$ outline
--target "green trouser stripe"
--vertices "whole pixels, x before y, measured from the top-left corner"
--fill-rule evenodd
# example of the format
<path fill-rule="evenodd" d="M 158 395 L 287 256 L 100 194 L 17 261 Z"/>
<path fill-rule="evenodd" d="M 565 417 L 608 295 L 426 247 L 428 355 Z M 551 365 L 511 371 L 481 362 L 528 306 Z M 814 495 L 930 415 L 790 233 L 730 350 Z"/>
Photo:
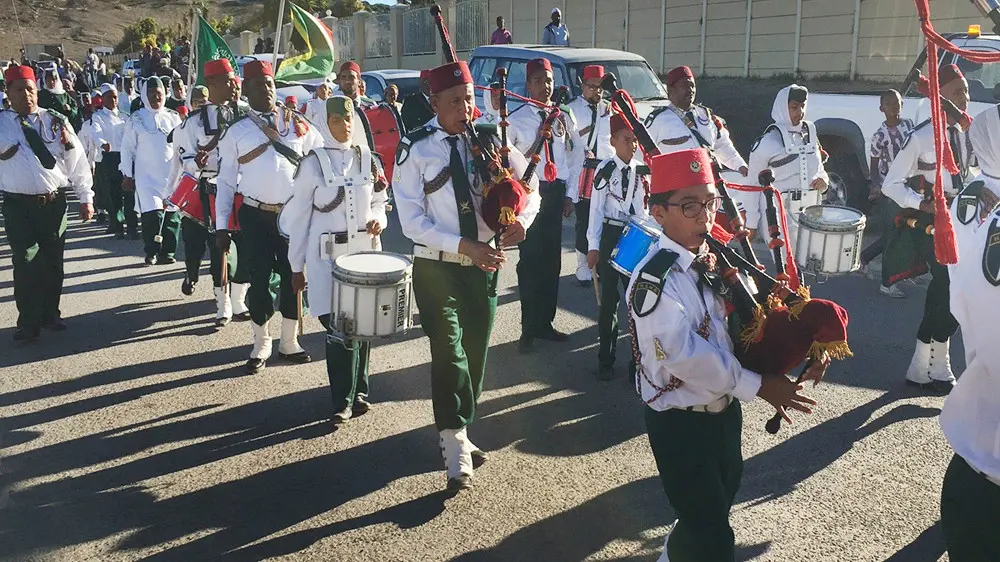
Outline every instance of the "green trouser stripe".
<path fill-rule="evenodd" d="M 142 233 L 145 255 L 149 256 L 158 255 L 162 257 L 175 257 L 180 231 L 180 215 L 175 212 L 166 212 L 160 210 L 143 213 L 141 217 Z M 162 243 L 155 242 L 155 238 L 158 234 L 162 236 Z"/>
<path fill-rule="evenodd" d="M 214 233 L 210 233 L 200 222 L 185 217 L 181 219 L 186 271 L 188 278 L 195 282 L 199 281 L 201 263 L 207 250 L 210 260 L 210 272 L 214 287 L 221 287 L 221 253 L 218 251 Z M 241 267 L 241 262 L 238 257 L 243 238 L 239 232 L 232 232 L 232 243 L 230 247 L 230 251 L 227 255 L 229 281 L 235 283 L 246 283 L 250 281 L 245 267 Z"/>
<path fill-rule="evenodd" d="M 497 298 L 489 296 L 489 275 L 478 268 L 416 258 L 413 270 L 413 288 L 422 326 L 430 341 L 432 361 L 431 371 L 433 411 L 437 430 L 463 428 L 474 420 L 477 401 L 482 391 L 490 336 L 496 310 Z"/>
<path fill-rule="evenodd" d="M 18 200 L 14 197 L 3 197 L 3 212 L 6 235 L 10 246 L 14 281 L 14 296 L 19 315 L 17 325 L 21 327 L 38 327 L 42 322 L 60 315 L 59 306 L 64 278 L 63 259 L 67 221 L 67 204 L 64 194 L 49 203 L 41 206 L 34 202 Z"/>

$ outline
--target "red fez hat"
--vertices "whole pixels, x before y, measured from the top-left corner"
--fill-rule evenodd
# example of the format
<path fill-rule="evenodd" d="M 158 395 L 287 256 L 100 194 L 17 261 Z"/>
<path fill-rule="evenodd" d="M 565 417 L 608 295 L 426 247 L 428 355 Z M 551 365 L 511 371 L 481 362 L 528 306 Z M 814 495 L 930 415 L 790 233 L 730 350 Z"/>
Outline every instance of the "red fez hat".
<path fill-rule="evenodd" d="M 292 109 L 296 109 L 298 105 L 297 98 L 298 97 L 290 95 L 285 98 L 284 105 Z"/>
<path fill-rule="evenodd" d="M 7 68 L 4 73 L 4 80 L 8 83 L 18 80 L 24 79 L 33 81 L 36 79 L 34 71 L 30 66 L 24 65 L 12 65 Z"/>
<path fill-rule="evenodd" d="M 234 71 L 228 58 L 221 59 L 206 61 L 204 65 L 204 74 L 206 77 L 229 74 L 234 72 Z"/>
<path fill-rule="evenodd" d="M 103 105 L 103 99 L 101 95 L 94 95 L 91 99 L 91 108 L 95 108 Z"/>
<path fill-rule="evenodd" d="M 616 113 L 611 116 L 610 121 L 610 127 L 611 135 L 614 135 L 623 130 L 630 129 L 626 120 L 620 113 Z"/>
<path fill-rule="evenodd" d="M 189 111 L 187 106 L 186 105 L 182 105 L 177 107 L 177 112 L 181 117 L 185 117 L 188 115 Z"/>
<path fill-rule="evenodd" d="M 846 310 L 834 302 L 821 299 L 804 299 L 787 307 L 780 306 L 769 311 L 766 315 L 747 327 L 741 335 L 741 344 L 737 344 L 736 354 L 743 366 L 761 374 L 786 374 L 807 358 L 822 359 L 823 353 L 827 353 L 831 359 L 843 359 L 852 355 L 847 342 L 847 327 L 849 319 Z"/>
<path fill-rule="evenodd" d="M 942 66 L 939 70 L 939 84 L 943 86 L 956 79 L 960 78 L 964 78 L 964 75 L 959 67 L 953 64 Z"/>
<path fill-rule="evenodd" d="M 692 70 L 687 66 L 682 66 L 672 69 L 667 76 L 667 86 L 672 86 L 679 81 L 689 79 L 693 79 L 694 77 Z"/>
<path fill-rule="evenodd" d="M 544 58 L 539 58 L 531 60 L 527 63 L 526 76 L 530 78 L 534 73 L 542 71 L 547 71 L 552 72 L 553 70 L 552 66 L 549 60 Z"/>
<path fill-rule="evenodd" d="M 466 61 L 459 61 L 439 66 L 428 71 L 428 78 L 430 85 L 430 90 L 432 94 L 436 94 L 455 86 L 474 83 Z"/>
<path fill-rule="evenodd" d="M 343 72 L 346 70 L 352 71 L 360 76 L 361 72 L 361 68 L 356 62 L 352 61 L 344 62 L 340 68 L 339 72 Z"/>
<path fill-rule="evenodd" d="M 650 189 L 652 194 L 666 193 L 698 185 L 714 185 L 715 182 L 710 158 L 706 150 L 698 148 L 654 156 L 650 161 L 651 181 Z"/>
<path fill-rule="evenodd" d="M 596 79 L 602 79 L 605 74 L 605 70 L 603 66 L 599 65 L 588 65 L 583 68 L 582 78 L 583 80 Z"/>
<path fill-rule="evenodd" d="M 260 77 L 269 76 L 273 78 L 274 75 L 271 63 L 261 60 L 255 60 L 245 64 L 243 73 L 245 81 Z"/>

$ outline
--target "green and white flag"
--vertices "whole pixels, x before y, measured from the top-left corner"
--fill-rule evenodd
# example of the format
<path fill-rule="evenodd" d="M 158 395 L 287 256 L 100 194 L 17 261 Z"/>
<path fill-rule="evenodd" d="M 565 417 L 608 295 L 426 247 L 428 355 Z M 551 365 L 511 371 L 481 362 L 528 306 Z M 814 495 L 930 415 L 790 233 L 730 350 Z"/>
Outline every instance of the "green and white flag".
<path fill-rule="evenodd" d="M 290 2 L 292 21 L 295 29 L 305 45 L 305 51 L 300 55 L 286 59 L 281 64 L 276 73 L 275 80 L 290 82 L 313 79 L 324 79 L 334 72 L 335 63 L 334 52 L 334 37 L 330 29 L 317 18 L 294 4 Z"/>
<path fill-rule="evenodd" d="M 204 65 L 207 61 L 228 58 L 234 70 L 237 69 L 237 61 L 226 42 L 202 16 L 198 15 L 198 23 L 193 43 L 195 51 L 190 58 L 190 63 L 196 65 L 192 70 L 196 77 L 195 84 L 204 85 Z"/>

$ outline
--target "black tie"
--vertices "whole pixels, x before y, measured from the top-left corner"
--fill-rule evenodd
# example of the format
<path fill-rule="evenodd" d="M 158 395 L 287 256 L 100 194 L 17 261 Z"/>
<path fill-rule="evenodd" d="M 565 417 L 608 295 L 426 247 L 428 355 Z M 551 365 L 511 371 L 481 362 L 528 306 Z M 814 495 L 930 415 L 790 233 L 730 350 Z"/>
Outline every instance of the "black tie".
<path fill-rule="evenodd" d="M 478 226 L 472 201 L 472 188 L 458 146 L 459 137 L 452 136 L 446 138 L 451 145 L 450 163 L 449 165 L 458 214 L 460 230 L 460 236 L 478 242 Z"/>
<path fill-rule="evenodd" d="M 592 116 L 591 123 L 591 128 L 587 143 L 589 148 L 596 154 L 596 147 L 594 141 L 596 135 L 597 123 L 597 113 L 598 113 L 596 104 L 592 104 L 590 107 Z"/>
<path fill-rule="evenodd" d="M 26 117 L 21 117 L 20 120 L 23 132 L 30 148 L 44 168 L 50 170 L 54 168 L 56 164 L 56 160 L 49 150 L 38 132 L 32 126 Z"/>
<path fill-rule="evenodd" d="M 546 159 L 550 156 L 554 159 L 554 153 L 552 149 L 553 145 L 553 134 L 551 134 L 545 139 L 544 143 L 548 149 L 545 154 Z M 541 118 L 541 121 L 543 124 L 548 116 L 546 110 L 540 110 L 539 114 Z"/>
<path fill-rule="evenodd" d="M 959 141 L 959 131 L 955 128 L 949 128 L 950 146 L 956 163 L 959 170 L 958 174 L 952 175 L 952 179 L 953 189 L 960 191 L 964 188 L 962 180 L 964 169 L 963 156 L 961 152 L 961 144 Z"/>
<path fill-rule="evenodd" d="M 629 174 L 630 168 L 626 165 L 622 170 L 622 199 L 625 200 L 628 195 L 628 190 Z"/>
<path fill-rule="evenodd" d="M 690 110 L 685 113 L 686 118 L 688 121 L 688 125 L 691 129 L 696 127 L 695 118 L 693 111 Z"/>

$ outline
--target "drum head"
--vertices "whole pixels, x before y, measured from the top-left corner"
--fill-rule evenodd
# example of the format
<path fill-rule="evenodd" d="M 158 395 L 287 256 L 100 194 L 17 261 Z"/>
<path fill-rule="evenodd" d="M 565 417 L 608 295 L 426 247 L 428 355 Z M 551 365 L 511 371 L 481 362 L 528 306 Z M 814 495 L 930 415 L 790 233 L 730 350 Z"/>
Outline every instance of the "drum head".
<path fill-rule="evenodd" d="M 408 257 L 398 254 L 387 252 L 361 252 L 338 257 L 334 262 L 333 273 L 334 278 L 347 283 L 378 286 L 395 284 L 409 277 L 412 267 L 412 262 Z"/>
<path fill-rule="evenodd" d="M 826 232 L 848 232 L 863 229 L 866 222 L 865 216 L 859 211 L 849 207 L 830 205 L 814 205 L 804 209 L 801 213 L 799 219 L 801 224 L 805 227 Z"/>

